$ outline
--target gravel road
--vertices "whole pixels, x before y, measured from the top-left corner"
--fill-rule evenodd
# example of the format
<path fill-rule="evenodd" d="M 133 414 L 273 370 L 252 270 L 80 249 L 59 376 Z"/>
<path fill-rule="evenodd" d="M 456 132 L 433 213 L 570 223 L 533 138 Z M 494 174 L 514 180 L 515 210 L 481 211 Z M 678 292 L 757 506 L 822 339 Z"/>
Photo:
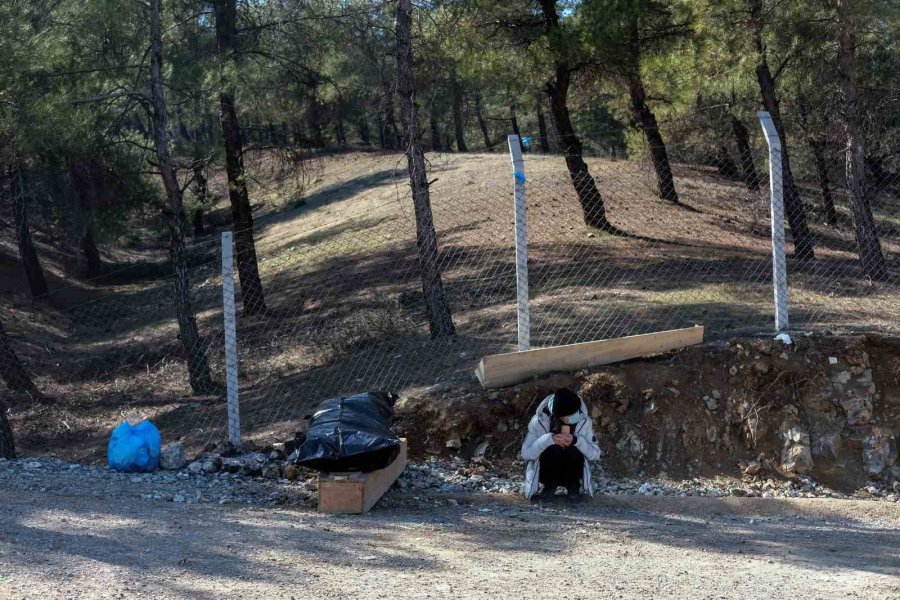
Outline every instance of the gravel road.
<path fill-rule="evenodd" d="M 133 494 L 95 496 L 4 488 L 0 490 L 0 598 L 210 598 L 276 599 L 281 598 L 653 598 L 665 595 L 676 598 L 900 598 L 900 507 L 897 503 L 812 499 L 603 496 L 574 509 L 564 504 L 547 508 L 531 506 L 509 496 L 463 495 L 437 500 L 427 493 L 391 491 L 384 503 L 366 516 L 320 515 L 305 507 L 271 508 L 148 500 Z"/>

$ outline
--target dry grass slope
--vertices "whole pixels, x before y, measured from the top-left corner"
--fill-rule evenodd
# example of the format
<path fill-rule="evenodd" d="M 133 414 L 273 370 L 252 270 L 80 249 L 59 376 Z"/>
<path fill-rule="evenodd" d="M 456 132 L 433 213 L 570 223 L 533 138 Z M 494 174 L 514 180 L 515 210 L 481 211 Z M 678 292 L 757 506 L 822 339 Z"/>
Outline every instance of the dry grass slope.
<path fill-rule="evenodd" d="M 512 192 L 509 158 L 499 154 L 434 155 L 431 159 L 432 198 L 441 251 L 440 261 L 459 336 L 450 342 L 432 343 L 427 334 L 417 269 L 414 221 L 402 156 L 356 152 L 319 158 L 298 176 L 261 160 L 255 167 L 258 253 L 271 314 L 239 320 L 243 428 L 253 438 L 283 435 L 299 425 L 309 408 L 328 395 L 386 386 L 396 389 L 469 379 L 480 354 L 513 349 L 516 335 Z M 687 207 L 667 205 L 654 196 L 646 165 L 636 162 L 590 159 L 612 222 L 629 235 L 611 236 L 585 228 L 572 186 L 558 157 L 527 155 L 533 345 L 579 342 L 703 323 L 712 338 L 769 331 L 773 320 L 767 198 L 700 166 L 676 165 L 676 180 Z M 0 311 L 41 387 L 57 399 L 54 405 L 33 405 L 14 399 L 14 421 L 24 449 L 101 460 L 108 430 L 131 411 L 153 418 L 171 440 L 181 436 L 196 447 L 224 435 L 224 402 L 218 397 L 191 397 L 176 332 L 167 266 L 162 248 L 118 259 L 112 273 L 94 282 L 73 282 L 65 277 L 64 258 L 47 240 L 38 240 L 57 289 L 47 303 L 35 307 L 19 292 L 4 297 Z M 815 211 L 815 189 L 805 188 L 818 248 L 816 263 L 802 267 L 789 260 L 793 327 L 804 329 L 896 329 L 900 310 L 898 276 L 900 200 L 895 196 L 879 197 L 876 211 L 893 277 L 887 284 L 865 281 L 856 265 L 849 211 L 844 198 L 837 198 L 842 225 L 835 231 Z M 217 235 L 192 244 L 194 301 L 215 374 L 222 380 L 222 324 Z M 24 290 L 10 246 L 0 247 L 0 276 L 10 289 Z M 210 183 L 223 199 L 224 177 L 218 173 Z"/>

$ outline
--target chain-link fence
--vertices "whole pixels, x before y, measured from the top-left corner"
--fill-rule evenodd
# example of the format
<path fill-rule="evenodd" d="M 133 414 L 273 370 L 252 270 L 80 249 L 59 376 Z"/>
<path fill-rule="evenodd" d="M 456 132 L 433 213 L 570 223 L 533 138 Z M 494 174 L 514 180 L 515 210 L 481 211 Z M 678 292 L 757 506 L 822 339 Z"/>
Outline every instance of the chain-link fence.
<path fill-rule="evenodd" d="M 417 218 L 403 155 L 365 154 L 353 158 L 369 165 L 318 187 L 287 208 L 260 216 L 255 226 L 256 248 L 266 311 L 244 311 L 239 273 L 235 268 L 237 376 L 242 436 L 269 440 L 290 435 L 314 405 L 327 397 L 381 387 L 414 394 L 438 384 L 476 385 L 473 371 L 481 355 L 517 350 L 517 278 L 514 188 L 524 191 L 527 210 L 527 268 L 531 347 L 546 347 L 704 324 L 708 339 L 776 333 L 772 245 L 784 239 L 785 299 L 791 332 L 835 330 L 895 331 L 900 321 L 900 161 L 885 143 L 866 162 L 861 186 L 849 185 L 842 145 L 783 144 L 771 163 L 759 122 L 743 122 L 750 144 L 716 140 L 703 147 L 685 135 L 686 118 L 662 125 L 669 142 L 662 153 L 649 138 L 645 153 L 628 158 L 585 135 L 579 139 L 583 152 L 557 133 L 523 138 L 523 164 L 515 169 L 507 152 L 429 155 L 428 192 L 438 250 L 422 255 L 428 227 Z M 61 402 L 31 406 L 17 425 L 35 447 L 55 437 L 76 445 L 92 436 L 105 436 L 114 422 L 132 411 L 153 419 L 170 438 L 180 436 L 195 446 L 227 437 L 225 344 L 220 241 L 215 235 L 194 241 L 188 250 L 190 297 L 202 343 L 197 347 L 219 388 L 192 393 L 169 263 L 132 264 L 104 275 L 103 285 L 57 290 L 48 303 L 57 313 L 34 316 L 40 348 L 28 360 L 43 391 Z M 454 333 L 433 328 L 435 289 L 446 296 Z M 772 229 L 771 172 L 784 209 L 773 213 L 787 227 Z M 423 263 L 436 266 L 438 276 L 423 284 Z M 235 264 L 246 258 L 237 250 Z"/>

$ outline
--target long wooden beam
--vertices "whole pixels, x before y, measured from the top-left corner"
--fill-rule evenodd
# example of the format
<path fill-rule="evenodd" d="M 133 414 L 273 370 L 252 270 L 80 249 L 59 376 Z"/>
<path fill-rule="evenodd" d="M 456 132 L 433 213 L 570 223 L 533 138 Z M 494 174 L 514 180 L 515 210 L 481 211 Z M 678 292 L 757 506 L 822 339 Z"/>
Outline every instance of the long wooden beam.
<path fill-rule="evenodd" d="M 499 388 L 522 382 L 539 375 L 560 371 L 574 371 L 659 353 L 701 343 L 703 339 L 704 328 L 700 325 L 695 327 L 589 342 L 544 348 L 527 351 L 485 356 L 480 362 L 475 373 L 484 388 Z"/>

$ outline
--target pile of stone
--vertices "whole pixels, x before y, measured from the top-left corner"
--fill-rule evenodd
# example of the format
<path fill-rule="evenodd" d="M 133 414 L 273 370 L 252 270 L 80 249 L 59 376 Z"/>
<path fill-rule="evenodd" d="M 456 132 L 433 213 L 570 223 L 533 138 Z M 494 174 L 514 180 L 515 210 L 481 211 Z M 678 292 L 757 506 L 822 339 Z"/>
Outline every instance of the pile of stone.
<path fill-rule="evenodd" d="M 224 473 L 252 478 L 259 477 L 271 480 L 282 480 L 293 482 L 304 476 L 308 479 L 312 475 L 312 471 L 301 469 L 285 461 L 284 444 L 276 444 L 263 450 L 251 443 L 238 447 L 228 441 L 201 453 L 195 460 L 188 462 L 185 458 L 183 447 L 179 443 L 170 444 L 162 449 L 160 459 L 160 468 L 164 470 L 184 470 L 193 475 Z"/>
<path fill-rule="evenodd" d="M 593 477 L 596 494 L 618 495 L 723 497 L 727 496 L 775 498 L 849 498 L 882 500 L 892 502 L 900 501 L 900 482 L 872 482 L 866 487 L 853 494 L 844 494 L 817 483 L 811 476 L 803 475 L 785 479 L 768 473 L 758 461 L 745 465 L 743 479 L 727 478 L 712 479 L 695 477 L 687 480 L 672 480 L 662 477 L 618 478 L 609 477 L 600 466 L 594 466 Z M 409 465 L 396 484 L 401 490 L 456 494 L 465 493 L 516 494 L 521 491 L 524 468 L 522 461 L 513 461 L 504 468 L 497 467 L 482 458 L 476 458 L 468 463 L 461 458 L 457 457 L 451 460 L 432 458 L 423 463 Z"/>
<path fill-rule="evenodd" d="M 163 450 L 161 464 L 165 469 L 153 473 L 133 474 L 114 472 L 105 467 L 71 464 L 55 459 L 0 460 L 0 486 L 9 489 L 53 494 L 107 497 L 130 495 L 153 501 L 184 503 L 204 502 L 221 504 L 314 506 L 317 501 L 317 474 L 287 462 L 283 448 L 278 446 L 261 449 L 247 446 L 243 452 L 228 444 L 210 449 L 188 462 L 180 445 L 172 443 Z M 741 465 L 743 476 L 739 478 L 672 480 L 662 477 L 617 478 L 608 476 L 598 464 L 594 466 L 593 479 L 597 493 L 609 495 L 794 498 L 854 498 L 900 502 L 900 478 L 893 475 L 896 464 L 882 466 L 867 486 L 853 494 L 842 494 L 819 484 L 808 474 L 800 473 L 810 439 L 800 430 L 788 428 L 784 433 L 785 449 L 780 461 L 762 456 Z M 410 462 L 395 484 L 395 488 L 420 501 L 419 491 L 435 501 L 454 495 L 477 494 L 518 494 L 522 488 L 524 465 L 521 461 L 493 462 L 485 458 L 483 454 L 467 460 L 458 455 L 450 458 L 434 457 L 420 463 Z M 873 432 L 863 448 L 869 465 L 896 455 L 895 438 Z"/>
<path fill-rule="evenodd" d="M 461 458 L 457 457 L 449 461 L 433 458 L 421 464 L 409 463 L 395 485 L 401 490 L 428 490 L 441 493 L 480 493 L 513 494 L 521 490 L 522 480 L 521 475 L 511 475 L 497 470 L 487 461 L 482 458 L 477 458 L 468 463 Z"/>
<path fill-rule="evenodd" d="M 0 459 L 0 487 L 5 489 L 54 495 L 105 498 L 137 497 L 145 500 L 192 503 L 234 504 L 262 506 L 281 505 L 314 506 L 317 500 L 316 479 L 312 473 L 300 473 L 292 480 L 282 477 L 273 479 L 222 470 L 212 473 L 193 473 L 187 470 L 162 470 L 150 473 L 119 473 L 105 467 L 67 463 L 56 458 L 34 458 L 15 460 Z"/>

